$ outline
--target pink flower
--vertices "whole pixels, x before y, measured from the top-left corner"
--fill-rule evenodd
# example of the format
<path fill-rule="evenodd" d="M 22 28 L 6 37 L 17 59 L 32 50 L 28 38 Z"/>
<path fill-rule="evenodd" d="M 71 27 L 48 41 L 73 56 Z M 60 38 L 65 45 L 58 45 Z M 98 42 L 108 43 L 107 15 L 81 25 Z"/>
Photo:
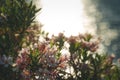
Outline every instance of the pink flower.
<path fill-rule="evenodd" d="M 59 38 L 63 38 L 64 36 L 64 34 L 63 33 L 59 33 L 58 36 Z"/>
<path fill-rule="evenodd" d="M 67 56 L 65 55 L 64 55 L 60 57 L 59 60 L 60 63 L 68 60 Z"/>
<path fill-rule="evenodd" d="M 47 44 L 43 43 L 39 45 L 38 48 L 41 53 L 45 53 L 47 49 L 46 50 L 46 45 Z"/>
<path fill-rule="evenodd" d="M 22 58 L 18 56 L 16 62 L 17 65 L 20 65 L 22 62 Z"/>
<path fill-rule="evenodd" d="M 72 44 L 70 43 L 76 43 L 76 37 L 75 36 L 71 36 L 68 40 L 68 43 Z"/>
<path fill-rule="evenodd" d="M 111 63 L 113 60 L 114 58 L 115 60 L 115 54 L 111 54 L 108 58 L 108 59 Z"/>
<path fill-rule="evenodd" d="M 82 47 L 87 49 L 91 51 L 91 52 L 95 52 L 98 48 L 98 43 L 96 42 L 92 42 L 82 41 Z"/>
<path fill-rule="evenodd" d="M 62 63 L 58 65 L 60 66 L 58 67 L 62 68 L 66 68 L 66 64 L 64 63 Z"/>

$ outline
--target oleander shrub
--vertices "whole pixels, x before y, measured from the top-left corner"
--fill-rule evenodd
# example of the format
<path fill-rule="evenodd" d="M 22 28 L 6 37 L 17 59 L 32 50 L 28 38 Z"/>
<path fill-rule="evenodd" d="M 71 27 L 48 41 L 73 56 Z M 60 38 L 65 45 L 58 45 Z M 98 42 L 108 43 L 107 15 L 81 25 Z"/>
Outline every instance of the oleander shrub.
<path fill-rule="evenodd" d="M 99 53 L 98 52 L 100 40 L 95 38 L 95 37 L 90 34 L 85 34 L 83 35 L 81 34 L 77 36 L 65 37 L 63 33 L 61 33 L 57 36 L 54 36 L 54 35 L 50 38 L 45 34 L 41 30 L 41 34 L 39 39 L 37 43 L 32 43 L 32 45 L 31 46 L 27 46 L 23 48 L 22 49 L 19 53 L 18 57 L 16 59 L 15 63 L 15 67 L 19 73 L 19 76 L 21 76 L 22 80 L 46 80 L 115 80 L 113 79 L 118 80 L 120 79 L 119 75 L 120 73 L 120 69 L 118 65 L 113 62 L 115 55 L 114 54 L 110 55 Z"/>
<path fill-rule="evenodd" d="M 115 56 L 114 54 L 111 55 L 99 52 L 99 44 L 101 43 L 101 39 L 96 36 L 87 33 L 85 34 L 80 34 L 76 36 L 73 36 L 67 37 L 62 33 L 60 33 L 56 36 L 52 35 L 51 37 L 48 37 L 48 33 L 44 31 L 40 28 L 43 26 L 36 23 L 34 23 L 35 15 L 40 9 L 36 9 L 36 6 L 31 2 L 29 3 L 25 1 L 27 0 L 0 0 L 0 80 L 120 80 L 120 61 L 119 59 L 117 63 L 114 62 Z"/>

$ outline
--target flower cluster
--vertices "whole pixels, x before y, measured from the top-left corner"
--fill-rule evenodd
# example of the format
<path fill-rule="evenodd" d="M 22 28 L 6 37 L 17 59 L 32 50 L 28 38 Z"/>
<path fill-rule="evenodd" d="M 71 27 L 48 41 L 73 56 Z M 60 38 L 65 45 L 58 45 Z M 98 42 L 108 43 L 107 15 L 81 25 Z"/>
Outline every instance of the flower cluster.
<path fill-rule="evenodd" d="M 91 52 L 95 52 L 98 48 L 98 42 L 97 41 L 95 42 L 91 42 L 83 41 L 82 43 L 82 47 L 91 51 Z"/>
<path fill-rule="evenodd" d="M 19 52 L 18 50 L 18 54 L 14 61 L 10 56 L 8 57 L 4 55 L 2 56 L 0 56 L 0 65 L 5 65 L 5 67 L 9 65 L 11 65 L 13 73 L 14 78 L 20 80 L 67 80 L 88 80 L 96 80 L 100 79 L 101 80 L 105 79 L 106 80 L 111 80 L 108 78 L 119 80 L 120 78 L 118 75 L 120 73 L 120 69 L 114 63 L 113 65 L 113 61 L 115 57 L 113 54 L 109 56 L 108 55 L 100 54 L 97 53 L 97 49 L 99 48 L 99 43 L 100 41 L 96 38 L 89 34 L 84 34 L 86 35 L 81 34 L 77 36 L 75 36 L 65 37 L 63 33 L 58 34 L 58 36 L 54 36 L 54 35 L 50 38 L 44 33 L 38 38 L 34 38 L 35 34 L 34 36 L 32 33 L 24 39 L 28 41 L 22 44 L 26 44 Z M 30 28 L 28 32 L 31 32 L 31 29 L 32 28 Z M 33 30 L 32 30 L 33 33 L 35 31 Z M 111 74 L 114 73 L 114 75 Z"/>
<path fill-rule="evenodd" d="M 18 67 L 21 72 L 22 70 L 22 76 L 24 73 L 23 79 L 25 79 L 25 80 L 29 78 L 29 80 L 33 79 L 31 78 L 35 79 L 36 79 L 36 78 L 41 80 L 42 79 L 46 79 L 50 80 L 52 79 L 56 79 L 58 75 L 58 73 L 60 69 L 65 70 L 66 66 L 66 62 L 68 58 L 66 55 L 62 55 L 60 51 L 57 46 L 53 45 L 55 46 L 49 46 L 51 45 L 47 42 L 42 42 L 38 44 L 33 48 L 32 49 L 28 48 L 24 48 L 20 51 L 18 56 L 16 60 L 16 67 Z M 58 53 L 60 54 L 58 57 Z"/>
<path fill-rule="evenodd" d="M 27 68 L 27 67 L 30 63 L 30 59 L 28 54 L 30 54 L 29 50 L 27 48 L 23 48 L 19 53 L 19 54 L 16 60 L 16 64 L 19 68 L 19 69 L 23 70 Z"/>

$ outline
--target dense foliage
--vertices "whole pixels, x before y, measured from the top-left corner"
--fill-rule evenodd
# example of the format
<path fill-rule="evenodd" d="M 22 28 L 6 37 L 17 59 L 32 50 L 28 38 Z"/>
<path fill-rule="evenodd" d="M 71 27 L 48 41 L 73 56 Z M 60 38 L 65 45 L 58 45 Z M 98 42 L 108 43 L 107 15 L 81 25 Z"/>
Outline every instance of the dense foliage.
<path fill-rule="evenodd" d="M 36 6 L 31 3 L 33 2 L 28 3 L 24 0 L 1 0 L 0 3 L 1 4 L 0 7 L 0 50 L 1 54 L 5 54 L 7 55 L 9 54 L 16 55 L 16 51 L 21 47 L 22 41 L 23 38 L 25 33 L 26 33 L 26 31 L 35 18 L 35 14 L 41 9 L 36 9 Z"/>
<path fill-rule="evenodd" d="M 0 80 L 120 80 L 120 66 L 113 62 L 115 56 L 114 54 L 110 55 L 99 53 L 99 44 L 101 40 L 95 36 L 92 35 L 87 33 L 85 34 L 80 34 L 76 36 L 74 36 L 66 37 L 63 33 L 59 33 L 57 37 L 53 35 L 50 39 L 48 36 L 48 32 L 47 34 L 46 32 L 41 30 L 41 25 L 35 24 L 30 24 L 34 21 L 35 15 L 39 10 L 36 9 L 35 5 L 31 4 L 33 3 L 28 3 L 24 0 L 1 0 L 0 3 Z M 120 60 L 118 60 L 118 64 L 120 64 Z"/>

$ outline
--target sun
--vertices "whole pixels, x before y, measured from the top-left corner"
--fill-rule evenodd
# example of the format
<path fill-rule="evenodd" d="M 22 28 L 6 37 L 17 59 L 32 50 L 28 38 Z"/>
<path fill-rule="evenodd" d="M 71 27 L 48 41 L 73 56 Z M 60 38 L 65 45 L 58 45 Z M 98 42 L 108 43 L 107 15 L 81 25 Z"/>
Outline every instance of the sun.
<path fill-rule="evenodd" d="M 78 33 L 84 33 L 85 31 L 83 19 L 84 19 L 84 12 L 83 5 L 81 0 L 41 0 L 42 8 L 41 14 L 37 16 L 37 20 L 41 22 L 43 25 L 43 30 L 47 31 L 51 36 L 52 34 L 56 35 L 60 32 L 62 32 L 67 36 L 80 34 Z"/>

